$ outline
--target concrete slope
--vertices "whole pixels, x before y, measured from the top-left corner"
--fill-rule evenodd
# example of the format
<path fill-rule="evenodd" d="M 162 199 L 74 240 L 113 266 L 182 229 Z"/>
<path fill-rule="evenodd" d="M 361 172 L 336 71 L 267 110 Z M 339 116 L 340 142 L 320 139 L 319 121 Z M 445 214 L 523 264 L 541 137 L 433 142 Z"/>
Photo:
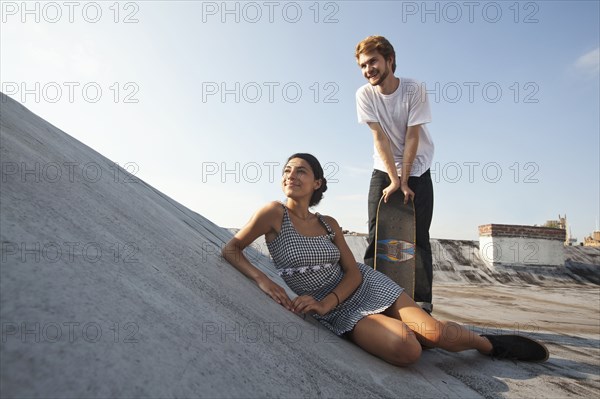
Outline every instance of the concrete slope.
<path fill-rule="evenodd" d="M 264 295 L 256 286 L 217 256 L 220 248 L 231 234 L 192 212 L 140 180 L 134 179 L 107 159 L 36 116 L 12 100 L 2 96 L 0 153 L 4 170 L 0 200 L 2 253 L 0 296 L 2 328 L 1 384 L 3 397 L 126 397 L 139 396 L 170 397 L 395 396 L 399 392 L 437 391 L 436 385 L 414 377 L 418 371 L 405 371 L 406 379 L 395 378 L 399 370 L 375 359 L 316 325 L 288 312 Z M 456 382 L 452 388 L 455 395 L 474 394 L 471 390 Z M 257 264 L 264 261 L 256 252 L 249 257 Z"/>
<path fill-rule="evenodd" d="M 0 101 L 0 154 L 2 169 L 0 196 L 0 322 L 2 330 L 0 345 L 0 396 L 5 397 L 373 397 L 483 397 L 570 394 L 568 387 L 573 381 L 592 381 L 580 386 L 583 393 L 599 392 L 592 359 L 598 359 L 597 340 L 582 333 L 560 345 L 586 345 L 586 354 L 574 355 L 570 349 L 543 366 L 492 361 L 473 352 L 455 355 L 436 350 L 428 351 L 417 365 L 401 370 L 365 353 L 351 343 L 329 333 L 311 320 L 293 315 L 265 296 L 255 285 L 221 259 L 218 252 L 231 233 L 177 203 L 2 94 Z M 253 249 L 247 254 L 253 262 L 273 275 L 268 259 Z M 546 334 L 548 340 L 556 340 L 562 333 Z M 473 318 L 489 314 L 490 308 L 481 313 L 473 312 Z"/>

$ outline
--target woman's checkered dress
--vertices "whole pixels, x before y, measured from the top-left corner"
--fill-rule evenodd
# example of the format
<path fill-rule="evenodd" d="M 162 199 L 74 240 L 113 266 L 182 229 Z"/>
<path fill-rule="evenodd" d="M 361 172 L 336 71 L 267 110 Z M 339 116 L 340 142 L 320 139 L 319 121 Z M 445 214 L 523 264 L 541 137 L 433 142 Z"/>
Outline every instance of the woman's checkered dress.
<path fill-rule="evenodd" d="M 315 237 L 304 236 L 298 233 L 292 224 L 286 207 L 284 205 L 284 215 L 281 231 L 275 239 L 266 244 L 275 263 L 278 272 L 291 289 L 298 295 L 309 295 L 320 301 L 328 295 L 340 282 L 344 273 L 339 263 L 340 253 L 333 241 L 335 234 L 319 214 L 316 215 L 329 233 L 324 235 Z M 363 276 L 363 281 L 353 294 L 325 316 L 313 315 L 324 325 L 338 335 L 351 331 L 359 320 L 368 315 L 382 312 L 390 306 L 404 290 L 386 276 L 361 263 L 356 262 Z"/>

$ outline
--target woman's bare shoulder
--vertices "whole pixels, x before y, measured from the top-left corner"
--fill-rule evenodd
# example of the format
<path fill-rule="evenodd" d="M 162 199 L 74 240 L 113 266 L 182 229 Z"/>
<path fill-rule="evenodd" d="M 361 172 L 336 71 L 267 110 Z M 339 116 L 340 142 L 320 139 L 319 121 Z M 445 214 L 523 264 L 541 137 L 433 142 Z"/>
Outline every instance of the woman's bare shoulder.
<path fill-rule="evenodd" d="M 284 207 L 282 203 L 277 201 L 271 201 L 259 209 L 252 218 L 254 223 L 262 225 L 263 227 L 268 226 L 268 232 L 279 231 L 283 217 L 284 211 Z"/>
<path fill-rule="evenodd" d="M 247 224 L 235 234 L 235 238 L 248 245 L 261 235 L 268 235 L 276 233 L 280 230 L 281 223 L 283 216 L 283 205 L 275 200 L 266 204 L 257 210 Z"/>
<path fill-rule="evenodd" d="M 338 223 L 336 219 L 331 216 L 325 215 L 321 215 L 322 218 L 324 222 L 328 224 L 334 231 L 341 231 L 341 228 Z"/>
<path fill-rule="evenodd" d="M 258 214 L 264 215 L 269 217 L 278 216 L 283 216 L 284 208 L 283 204 L 281 202 L 277 201 L 271 201 L 258 210 L 257 213 Z"/>

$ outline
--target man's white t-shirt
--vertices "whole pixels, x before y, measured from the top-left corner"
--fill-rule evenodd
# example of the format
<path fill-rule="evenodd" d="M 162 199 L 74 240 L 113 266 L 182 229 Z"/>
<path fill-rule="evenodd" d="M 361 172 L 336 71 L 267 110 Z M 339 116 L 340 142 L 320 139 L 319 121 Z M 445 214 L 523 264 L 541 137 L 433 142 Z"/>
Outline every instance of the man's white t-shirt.
<path fill-rule="evenodd" d="M 428 130 L 425 124 L 431 122 L 431 113 L 425 86 L 420 82 L 405 78 L 400 78 L 400 84 L 394 93 L 387 95 L 380 93 L 377 88 L 368 83 L 358 89 L 356 93 L 357 110 L 359 123 L 379 122 L 390 141 L 391 149 L 399 176 L 401 177 L 405 138 L 408 126 L 421 125 L 421 130 L 419 136 L 419 142 L 415 160 L 411 169 L 411 176 L 420 176 L 428 170 L 431 166 L 434 153 L 434 145 Z M 385 164 L 374 146 L 374 168 L 386 172 Z"/>

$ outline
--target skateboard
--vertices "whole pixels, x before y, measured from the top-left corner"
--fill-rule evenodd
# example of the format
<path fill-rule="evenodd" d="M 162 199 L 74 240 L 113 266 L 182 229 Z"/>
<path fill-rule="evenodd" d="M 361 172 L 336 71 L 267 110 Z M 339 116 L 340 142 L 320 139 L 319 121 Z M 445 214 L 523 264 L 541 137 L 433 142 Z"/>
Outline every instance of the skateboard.
<path fill-rule="evenodd" d="M 412 200 L 405 205 L 402 201 L 384 202 L 382 196 L 377 207 L 375 235 L 375 246 L 374 269 L 386 275 L 404 289 L 406 293 L 414 299 L 415 279 L 415 217 L 414 204 Z M 392 196 L 401 194 L 395 193 Z"/>

